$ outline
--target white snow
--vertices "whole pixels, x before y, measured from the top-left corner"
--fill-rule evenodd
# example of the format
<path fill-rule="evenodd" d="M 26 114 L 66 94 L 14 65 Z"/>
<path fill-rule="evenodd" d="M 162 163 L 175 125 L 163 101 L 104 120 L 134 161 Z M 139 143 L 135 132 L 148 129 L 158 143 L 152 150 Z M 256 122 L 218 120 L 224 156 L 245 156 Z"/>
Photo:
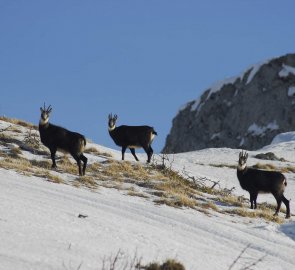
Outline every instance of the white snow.
<path fill-rule="evenodd" d="M 247 71 L 251 69 L 251 71 L 247 79 L 246 85 L 250 83 L 253 79 L 254 77 L 263 65 L 267 64 L 271 61 L 269 60 L 265 60 L 267 61 L 263 61 L 256 64 L 247 69 Z"/>
<path fill-rule="evenodd" d="M 279 72 L 279 76 L 283 78 L 284 77 L 288 77 L 290 73 L 291 74 L 295 75 L 295 67 L 290 66 L 283 64 L 282 66 L 282 70 Z"/>
<path fill-rule="evenodd" d="M 175 258 L 184 264 L 187 270 L 206 269 L 227 269 L 243 249 L 250 244 L 243 259 L 238 262 L 235 269 L 240 269 L 248 262 L 267 255 L 254 269 L 293 269 L 295 265 L 295 227 L 294 216 L 283 225 L 267 222 L 261 219 L 253 219 L 227 215 L 212 211 L 209 216 L 193 209 L 178 209 L 162 205 L 156 205 L 150 200 L 144 198 L 128 196 L 122 191 L 100 187 L 95 191 L 64 184 L 55 184 L 38 177 L 21 175 L 11 170 L 0 169 L 0 197 L 1 201 L 0 214 L 0 269 L 10 270 L 21 269 L 101 269 L 103 260 L 121 250 L 123 258 L 132 258 L 135 253 L 146 263 L 154 261 L 160 262 L 168 258 Z M 224 148 L 215 149 L 211 148 L 198 151 L 173 155 L 173 169 L 186 172 L 192 176 L 209 178 L 220 181 L 220 186 L 228 188 L 235 187 L 235 194 L 249 197 L 248 193 L 240 188 L 236 175 L 236 170 L 225 167 L 213 167 L 212 164 L 221 164 L 236 165 L 240 150 Z M 277 155 L 288 160 L 290 166 L 295 164 L 294 141 L 284 141 L 266 147 L 260 151 L 249 152 L 249 166 L 259 162 L 253 156 L 259 152 L 272 151 Z M 291 213 L 295 208 L 295 176 L 291 173 L 286 174 L 288 181 L 285 197 L 291 198 Z M 111 153 L 115 159 L 120 159 L 120 152 L 91 143 L 89 146 Z M 275 202 L 271 195 L 262 195 L 258 196 L 258 204 L 264 201 Z M 96 160 L 94 156 L 87 154 L 90 163 Z M 146 160 L 145 154 L 138 154 L 140 161 Z M 128 152 L 125 159 L 134 160 Z M 273 164 L 280 166 L 282 162 L 274 161 Z M 86 218 L 78 218 L 79 214 L 87 216 Z M 0 129 L 5 125 L 0 120 Z"/>
<path fill-rule="evenodd" d="M 274 119 L 274 122 L 270 123 L 266 126 L 259 126 L 255 123 L 249 126 L 248 131 L 248 133 L 252 133 L 252 135 L 256 136 L 260 136 L 264 134 L 267 130 L 275 130 L 279 128 L 279 127 Z"/>
<path fill-rule="evenodd" d="M 289 87 L 288 92 L 288 96 L 294 96 L 295 92 L 295 86 L 291 86 L 293 87 Z"/>
<path fill-rule="evenodd" d="M 284 142 L 293 142 L 291 141 L 295 142 L 295 132 L 285 132 L 287 133 L 282 133 L 275 136 L 272 141 L 271 144 L 276 144 Z"/>

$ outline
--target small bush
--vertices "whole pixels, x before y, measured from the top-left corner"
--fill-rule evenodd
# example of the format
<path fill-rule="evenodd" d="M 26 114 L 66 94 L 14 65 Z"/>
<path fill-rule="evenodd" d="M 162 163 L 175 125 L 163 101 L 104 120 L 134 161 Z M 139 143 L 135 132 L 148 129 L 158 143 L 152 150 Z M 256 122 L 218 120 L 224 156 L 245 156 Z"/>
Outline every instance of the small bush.
<path fill-rule="evenodd" d="M 167 261 L 160 265 L 159 263 L 152 263 L 143 268 L 143 269 L 148 270 L 185 270 L 185 267 L 180 263 L 175 260 L 171 259 L 168 259 Z"/>

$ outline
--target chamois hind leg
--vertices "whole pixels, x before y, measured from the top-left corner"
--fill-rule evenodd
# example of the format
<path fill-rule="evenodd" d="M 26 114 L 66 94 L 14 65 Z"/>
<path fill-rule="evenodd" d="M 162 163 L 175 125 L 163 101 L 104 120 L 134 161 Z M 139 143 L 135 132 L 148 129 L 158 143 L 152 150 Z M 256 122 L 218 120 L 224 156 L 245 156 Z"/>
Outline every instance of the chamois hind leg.
<path fill-rule="evenodd" d="M 153 155 L 153 150 L 151 146 L 149 146 L 149 150 L 148 159 L 148 163 L 150 163 L 152 155 Z"/>
<path fill-rule="evenodd" d="M 286 218 L 290 218 L 291 217 L 290 210 L 290 201 L 283 196 L 285 195 L 282 195 L 282 200 L 286 207 Z"/>
<path fill-rule="evenodd" d="M 55 157 L 57 149 L 55 148 L 51 148 L 50 150 L 52 162 L 52 168 L 57 168 L 56 161 L 55 162 Z"/>
<path fill-rule="evenodd" d="M 148 146 L 143 146 L 144 151 L 146 152 L 147 156 L 148 160 L 147 158 L 147 163 L 150 163 L 150 156 L 151 158 L 150 153 L 150 147 Z"/>
<path fill-rule="evenodd" d="M 84 175 L 82 173 L 81 163 L 81 160 L 79 156 L 76 154 L 72 154 L 74 153 L 71 154 L 76 161 L 78 166 L 79 174 L 80 176 Z"/>
<path fill-rule="evenodd" d="M 282 197 L 275 196 L 277 202 L 277 206 L 276 210 L 274 214 L 274 216 L 277 216 L 280 210 L 282 201 Z"/>
<path fill-rule="evenodd" d="M 122 160 L 124 160 L 124 155 L 127 148 L 128 147 L 122 146 L 122 151 L 121 149 L 122 155 Z"/>
<path fill-rule="evenodd" d="M 85 175 L 86 167 L 88 159 L 82 154 L 80 156 L 80 160 L 84 161 L 83 162 L 83 175 Z"/>
<path fill-rule="evenodd" d="M 136 161 L 140 161 L 139 160 L 136 155 L 135 153 L 135 149 L 133 148 L 129 148 Z"/>

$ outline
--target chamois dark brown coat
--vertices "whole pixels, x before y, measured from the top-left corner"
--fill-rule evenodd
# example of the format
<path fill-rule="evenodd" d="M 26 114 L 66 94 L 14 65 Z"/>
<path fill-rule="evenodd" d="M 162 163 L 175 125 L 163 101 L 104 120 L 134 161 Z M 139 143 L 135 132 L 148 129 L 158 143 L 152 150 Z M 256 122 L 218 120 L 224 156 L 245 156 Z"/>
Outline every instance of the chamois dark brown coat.
<path fill-rule="evenodd" d="M 252 168 L 249 168 L 245 165 L 249 154 L 241 152 L 239 155 L 239 161 L 237 169 L 237 176 L 240 183 L 241 187 L 249 192 L 250 196 L 251 209 L 257 209 L 257 198 L 259 193 L 271 193 L 275 198 L 277 202 L 277 206 L 276 211 L 274 215 L 278 215 L 282 201 L 285 205 L 287 210 L 286 213 L 286 218 L 290 218 L 290 211 L 289 200 L 286 199 L 284 195 L 285 187 L 287 186 L 287 182 L 285 177 L 282 173 L 275 171 L 270 171 L 260 170 Z"/>
<path fill-rule="evenodd" d="M 56 168 L 55 154 L 57 150 L 65 152 L 70 153 L 77 163 L 79 171 L 79 175 L 85 175 L 85 173 L 87 162 L 87 158 L 83 154 L 86 144 L 86 140 L 84 136 L 76 132 L 70 131 L 62 127 L 54 125 L 49 123 L 49 115 L 52 110 L 50 106 L 46 109 L 44 103 L 44 108 L 40 107 L 41 113 L 41 118 L 39 124 L 39 130 L 41 141 L 50 151 L 51 155 L 52 163 L 52 168 Z M 81 165 L 81 161 L 83 161 L 83 171 Z"/>
<path fill-rule="evenodd" d="M 148 158 L 147 161 L 149 163 L 151 159 L 153 152 L 151 145 L 153 141 L 154 137 L 157 133 L 154 128 L 146 125 L 142 126 L 130 126 L 124 125 L 117 127 L 116 126 L 117 115 L 112 116 L 110 113 L 108 124 L 109 129 L 109 133 L 116 145 L 122 147 L 122 160 L 124 160 L 124 155 L 127 148 L 129 148 L 134 157 L 138 162 L 138 159 L 135 153 L 135 148 L 143 148 L 146 153 Z"/>

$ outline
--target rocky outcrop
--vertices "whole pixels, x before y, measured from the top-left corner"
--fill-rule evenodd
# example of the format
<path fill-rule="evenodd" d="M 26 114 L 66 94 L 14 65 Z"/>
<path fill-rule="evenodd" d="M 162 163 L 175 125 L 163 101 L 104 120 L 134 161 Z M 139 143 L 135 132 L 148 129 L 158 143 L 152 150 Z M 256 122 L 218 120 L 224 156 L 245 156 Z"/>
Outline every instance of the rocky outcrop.
<path fill-rule="evenodd" d="M 164 153 L 174 153 L 190 151 L 211 147 L 218 147 L 241 148 L 251 150 L 257 149 L 271 143 L 274 136 L 280 133 L 295 130 L 295 54 L 289 54 L 251 67 L 238 77 L 233 78 L 217 83 L 207 90 L 196 100 L 187 103 L 178 113 L 174 119 L 170 133 L 167 137 L 165 146 L 163 150 Z"/>

